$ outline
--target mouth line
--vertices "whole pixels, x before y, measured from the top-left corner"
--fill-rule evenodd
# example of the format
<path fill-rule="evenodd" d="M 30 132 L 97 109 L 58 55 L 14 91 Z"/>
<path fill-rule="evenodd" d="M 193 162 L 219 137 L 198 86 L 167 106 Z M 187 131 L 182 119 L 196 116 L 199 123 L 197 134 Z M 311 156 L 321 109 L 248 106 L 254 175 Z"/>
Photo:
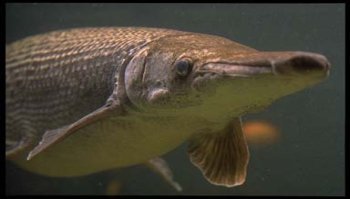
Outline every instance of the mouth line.
<path fill-rule="evenodd" d="M 196 71 L 198 75 L 203 75 L 207 73 L 217 74 L 219 75 L 235 77 L 248 77 L 253 75 L 264 74 L 274 74 L 273 65 L 261 64 L 246 64 L 222 62 L 209 62 L 204 65 L 198 70 Z"/>

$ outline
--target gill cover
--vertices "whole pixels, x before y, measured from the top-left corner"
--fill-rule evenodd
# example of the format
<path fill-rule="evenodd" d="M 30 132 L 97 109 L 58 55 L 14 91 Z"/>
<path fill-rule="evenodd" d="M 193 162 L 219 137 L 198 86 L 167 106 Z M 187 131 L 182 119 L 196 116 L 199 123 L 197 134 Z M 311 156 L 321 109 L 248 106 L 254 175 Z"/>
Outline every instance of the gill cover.
<path fill-rule="evenodd" d="M 136 54 L 130 61 L 126 69 L 125 74 L 125 85 L 127 94 L 132 103 L 140 105 L 144 104 L 148 102 L 153 103 L 167 97 L 169 93 L 169 85 L 167 80 L 169 75 L 165 67 L 170 63 L 166 63 L 167 59 L 156 59 L 152 58 L 149 47 L 145 47 Z"/>
<path fill-rule="evenodd" d="M 135 55 L 128 64 L 125 71 L 125 86 L 127 94 L 132 103 L 142 107 L 143 105 L 152 106 L 163 105 L 173 107 L 177 107 L 184 102 L 184 96 L 186 96 L 186 90 L 190 89 L 185 85 L 188 83 L 187 78 L 192 71 L 193 62 L 189 58 L 178 56 L 178 52 L 174 50 L 169 50 L 159 49 L 153 46 L 143 48 L 137 53 Z"/>

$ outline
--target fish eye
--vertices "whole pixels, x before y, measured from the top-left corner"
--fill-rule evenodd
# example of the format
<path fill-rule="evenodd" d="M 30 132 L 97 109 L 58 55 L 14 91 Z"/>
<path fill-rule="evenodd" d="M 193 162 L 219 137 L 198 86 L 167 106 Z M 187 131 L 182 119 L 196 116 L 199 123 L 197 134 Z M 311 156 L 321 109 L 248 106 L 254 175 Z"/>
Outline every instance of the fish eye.
<path fill-rule="evenodd" d="M 184 60 L 180 60 L 175 63 L 175 66 L 176 72 L 179 76 L 184 77 L 186 76 L 191 72 L 192 68 L 192 63 L 191 61 L 187 59 L 182 59 Z"/>

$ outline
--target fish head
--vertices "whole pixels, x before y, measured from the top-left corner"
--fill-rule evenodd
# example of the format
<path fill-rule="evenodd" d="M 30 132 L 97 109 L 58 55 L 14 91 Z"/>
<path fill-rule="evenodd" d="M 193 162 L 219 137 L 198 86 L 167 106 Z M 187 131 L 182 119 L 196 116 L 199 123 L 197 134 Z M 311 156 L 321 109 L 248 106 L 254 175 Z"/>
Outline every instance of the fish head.
<path fill-rule="evenodd" d="M 211 114 L 216 111 L 219 115 L 227 113 L 232 117 L 264 108 L 277 99 L 311 86 L 326 78 L 329 74 L 330 64 L 327 59 L 322 55 L 314 53 L 297 51 L 288 51 L 274 52 L 258 51 L 221 37 L 207 36 L 184 36 L 180 38 L 167 39 L 141 51 L 129 64 L 126 70 L 126 87 L 128 95 L 135 104 L 160 108 L 178 108 L 200 107 L 211 111 L 197 113 L 204 114 Z"/>
<path fill-rule="evenodd" d="M 211 101 L 216 101 L 224 105 L 234 107 L 234 111 L 242 114 L 256 110 L 260 110 L 280 98 L 312 86 L 322 81 L 329 75 L 330 63 L 323 55 L 308 52 L 292 51 L 284 51 L 279 52 L 254 52 L 238 54 L 223 59 L 223 57 L 215 59 L 210 59 L 198 65 L 193 73 L 192 87 L 198 91 L 209 92 L 216 93 L 209 97 Z"/>

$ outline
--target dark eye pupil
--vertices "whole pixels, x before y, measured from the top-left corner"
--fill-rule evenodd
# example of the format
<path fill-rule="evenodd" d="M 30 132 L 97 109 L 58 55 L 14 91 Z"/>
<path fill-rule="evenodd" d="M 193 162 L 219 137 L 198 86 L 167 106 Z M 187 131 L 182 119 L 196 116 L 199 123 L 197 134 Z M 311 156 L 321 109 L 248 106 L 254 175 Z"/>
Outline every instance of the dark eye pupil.
<path fill-rule="evenodd" d="M 182 61 L 178 61 L 176 64 L 176 70 L 178 75 L 182 76 L 186 76 L 190 71 L 190 69 L 191 67 L 189 62 L 184 60 L 180 60 Z"/>

